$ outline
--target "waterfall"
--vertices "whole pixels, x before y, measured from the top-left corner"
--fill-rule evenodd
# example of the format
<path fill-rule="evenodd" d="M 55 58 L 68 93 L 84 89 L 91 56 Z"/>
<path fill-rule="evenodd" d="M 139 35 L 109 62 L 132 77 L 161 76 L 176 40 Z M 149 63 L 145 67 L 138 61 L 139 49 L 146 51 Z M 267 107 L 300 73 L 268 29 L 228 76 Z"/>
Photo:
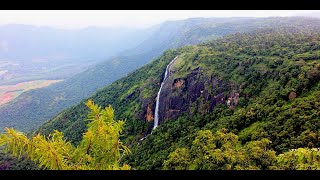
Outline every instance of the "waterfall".
<path fill-rule="evenodd" d="M 160 97 L 161 91 L 165 82 L 167 79 L 169 75 L 170 68 L 172 64 L 177 58 L 179 56 L 177 56 L 167 65 L 165 73 L 165 76 L 162 82 L 159 90 L 157 95 L 156 104 L 155 112 L 154 125 L 153 129 L 154 129 L 158 126 L 159 116 L 159 109 Z"/>

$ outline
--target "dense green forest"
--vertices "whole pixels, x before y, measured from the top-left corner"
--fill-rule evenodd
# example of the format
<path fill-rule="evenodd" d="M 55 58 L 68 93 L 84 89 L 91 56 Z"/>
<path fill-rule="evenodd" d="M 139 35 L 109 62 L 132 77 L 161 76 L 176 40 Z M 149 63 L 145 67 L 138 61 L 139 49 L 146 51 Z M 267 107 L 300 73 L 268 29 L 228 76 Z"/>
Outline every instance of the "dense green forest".
<path fill-rule="evenodd" d="M 125 120 L 124 135 L 120 138 L 130 149 L 132 153 L 127 156 L 121 161 L 130 165 L 134 169 L 294 169 L 319 169 L 320 121 L 320 21 L 316 19 L 302 18 L 284 18 L 285 22 L 273 19 L 276 26 L 268 28 L 264 27 L 247 32 L 237 33 L 229 35 L 197 45 L 186 46 L 166 51 L 158 58 L 95 93 L 90 99 L 103 107 L 111 105 L 115 108 L 115 119 Z M 85 121 L 88 111 L 84 100 L 77 105 L 63 111 L 54 118 L 40 127 L 33 135 L 39 132 L 47 135 L 57 130 L 63 132 L 67 140 L 78 146 L 82 138 L 82 133 L 86 132 L 87 121 Z M 163 78 L 166 67 L 171 60 L 178 56 L 171 69 L 171 74 L 164 88 L 160 106 L 168 111 L 161 111 L 163 115 L 159 127 L 152 131 L 156 96 Z"/>

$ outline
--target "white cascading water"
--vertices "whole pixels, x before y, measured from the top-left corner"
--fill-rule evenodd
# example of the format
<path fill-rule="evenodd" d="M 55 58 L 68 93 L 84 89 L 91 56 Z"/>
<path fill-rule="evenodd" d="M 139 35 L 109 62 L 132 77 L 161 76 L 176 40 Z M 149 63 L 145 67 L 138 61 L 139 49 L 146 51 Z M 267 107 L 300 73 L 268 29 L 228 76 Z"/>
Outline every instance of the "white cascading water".
<path fill-rule="evenodd" d="M 154 129 L 158 126 L 159 116 L 159 107 L 160 97 L 161 91 L 165 82 L 167 79 L 169 75 L 170 68 L 172 64 L 177 58 L 179 56 L 177 56 L 167 65 L 165 73 L 165 76 L 162 82 L 159 90 L 157 95 L 156 104 L 155 112 L 154 125 L 153 129 Z"/>

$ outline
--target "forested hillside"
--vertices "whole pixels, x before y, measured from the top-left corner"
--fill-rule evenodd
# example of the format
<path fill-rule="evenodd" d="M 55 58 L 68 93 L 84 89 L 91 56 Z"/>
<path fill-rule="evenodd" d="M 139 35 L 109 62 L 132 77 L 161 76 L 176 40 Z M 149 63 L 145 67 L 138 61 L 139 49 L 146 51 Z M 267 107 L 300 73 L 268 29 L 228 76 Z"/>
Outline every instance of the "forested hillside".
<path fill-rule="evenodd" d="M 222 129 L 226 129 L 224 133 L 229 132 L 234 133 L 242 144 L 248 143 L 266 138 L 272 141 L 267 145 L 278 154 L 287 152 L 291 149 L 319 147 L 320 87 L 319 80 L 320 76 L 319 47 L 319 35 L 314 28 L 306 32 L 295 32 L 295 28 L 281 30 L 266 30 L 250 34 L 239 34 L 202 46 L 190 56 L 183 60 L 190 63 L 189 67 L 202 67 L 201 75 L 208 76 L 204 79 L 216 78 L 220 81 L 227 81 L 224 85 L 216 84 L 224 89 L 219 93 L 215 87 L 206 97 L 204 92 L 197 100 L 193 101 L 189 111 L 185 112 L 173 120 L 167 120 L 157 128 L 155 132 L 139 144 L 133 147 L 133 154 L 126 160 L 134 167 L 141 169 L 161 169 L 168 158 L 169 153 L 175 151 L 180 152 L 183 147 L 186 156 L 193 156 L 189 152 L 196 147 L 197 138 L 203 136 L 198 130 L 209 130 L 209 136 L 217 137 L 210 134 Z M 208 159 L 190 158 L 190 164 L 185 164 L 184 169 L 211 169 L 217 166 L 222 169 L 208 154 Z M 178 156 L 174 158 L 177 164 L 172 166 L 172 160 L 168 162 L 171 168 L 177 168 L 182 157 Z M 209 90 L 215 84 L 206 84 L 199 92 Z M 213 99 L 214 109 L 210 111 L 210 95 L 220 99 Z M 210 147 L 210 141 L 204 140 L 203 148 Z M 222 156 L 231 158 L 231 150 Z M 180 97 L 184 95 L 183 90 L 177 96 Z M 238 162 L 231 163 L 234 167 Z M 177 95 L 172 95 L 173 100 Z M 301 157 L 305 153 L 301 151 Z M 205 75 L 209 72 L 209 76 Z"/>
<path fill-rule="evenodd" d="M 275 27 L 281 24 L 286 24 L 297 23 L 303 19 L 277 18 L 194 18 L 180 21 L 169 21 L 146 30 L 146 34 L 150 33 L 150 37 L 134 48 L 124 51 L 118 55 L 107 60 L 93 67 L 62 82 L 49 87 L 24 93 L 14 101 L 0 108 L 0 133 L 7 126 L 16 128 L 26 132 L 38 127 L 38 126 L 52 118 L 58 113 L 67 108 L 78 103 L 84 98 L 86 98 L 99 89 L 126 75 L 130 72 L 138 68 L 147 63 L 167 49 L 174 47 L 178 47 L 189 44 L 195 44 L 219 37 L 230 33 L 250 31 L 251 30 L 264 27 Z M 88 32 L 95 32 L 92 30 L 88 29 Z"/>
<path fill-rule="evenodd" d="M 313 19 L 289 18 L 286 23 L 280 23 L 277 27 L 260 29 L 245 33 L 237 33 L 202 44 L 167 51 L 160 57 L 125 77 L 98 91 L 91 97 L 96 103 L 105 107 L 110 104 L 114 107 L 116 118 L 126 120 L 125 135 L 122 139 L 131 147 L 132 154 L 126 157 L 125 162 L 135 169 L 241 169 L 297 169 L 310 166 L 300 166 L 313 162 L 307 157 L 317 157 L 317 150 L 299 149 L 319 147 L 320 80 L 320 20 Z M 85 130 L 87 111 L 83 100 L 80 104 L 64 111 L 40 128 L 39 132 L 47 134 L 56 129 L 64 132 L 68 139 L 77 144 L 81 139 L 81 135 Z M 150 134 L 153 123 L 156 96 L 163 78 L 165 68 L 175 56 L 179 56 L 170 70 L 170 75 L 160 99 L 160 112 L 162 116 L 159 127 Z M 239 148 L 243 148 L 243 154 L 231 156 L 233 149 L 226 153 L 224 148 L 230 146 L 228 139 L 230 139 L 231 147 L 237 147 L 231 143 L 240 144 Z M 250 156 L 250 150 L 257 153 L 257 157 L 248 158 L 247 165 L 231 159 L 244 158 L 246 153 Z M 208 156 L 195 157 L 199 152 L 194 149 L 200 145 Z M 286 162 L 286 158 L 294 157 L 300 153 L 302 160 Z M 268 154 L 261 154 L 259 149 L 251 150 L 255 147 L 263 149 L 269 148 Z M 216 152 L 221 152 L 221 158 L 230 160 L 214 160 L 217 156 Z M 207 151 L 210 146 L 215 147 L 215 152 Z M 270 158 L 265 162 L 260 162 L 266 157 Z M 287 152 L 292 149 L 298 149 L 297 151 Z M 140 139 L 146 136 L 144 140 Z"/>

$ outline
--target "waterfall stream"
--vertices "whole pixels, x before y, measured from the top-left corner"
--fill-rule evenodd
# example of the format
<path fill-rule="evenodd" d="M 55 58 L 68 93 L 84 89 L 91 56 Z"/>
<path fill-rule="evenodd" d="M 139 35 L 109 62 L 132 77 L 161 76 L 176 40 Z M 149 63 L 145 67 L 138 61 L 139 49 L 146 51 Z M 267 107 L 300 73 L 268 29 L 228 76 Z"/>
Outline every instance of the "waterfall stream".
<path fill-rule="evenodd" d="M 161 91 L 163 87 L 164 84 L 169 76 L 170 70 L 170 68 L 172 64 L 177 58 L 179 56 L 177 56 L 167 65 L 165 73 L 165 76 L 162 82 L 159 90 L 157 95 L 156 104 L 155 112 L 154 125 L 153 129 L 154 129 L 158 126 L 159 118 L 159 111 L 160 97 Z"/>

